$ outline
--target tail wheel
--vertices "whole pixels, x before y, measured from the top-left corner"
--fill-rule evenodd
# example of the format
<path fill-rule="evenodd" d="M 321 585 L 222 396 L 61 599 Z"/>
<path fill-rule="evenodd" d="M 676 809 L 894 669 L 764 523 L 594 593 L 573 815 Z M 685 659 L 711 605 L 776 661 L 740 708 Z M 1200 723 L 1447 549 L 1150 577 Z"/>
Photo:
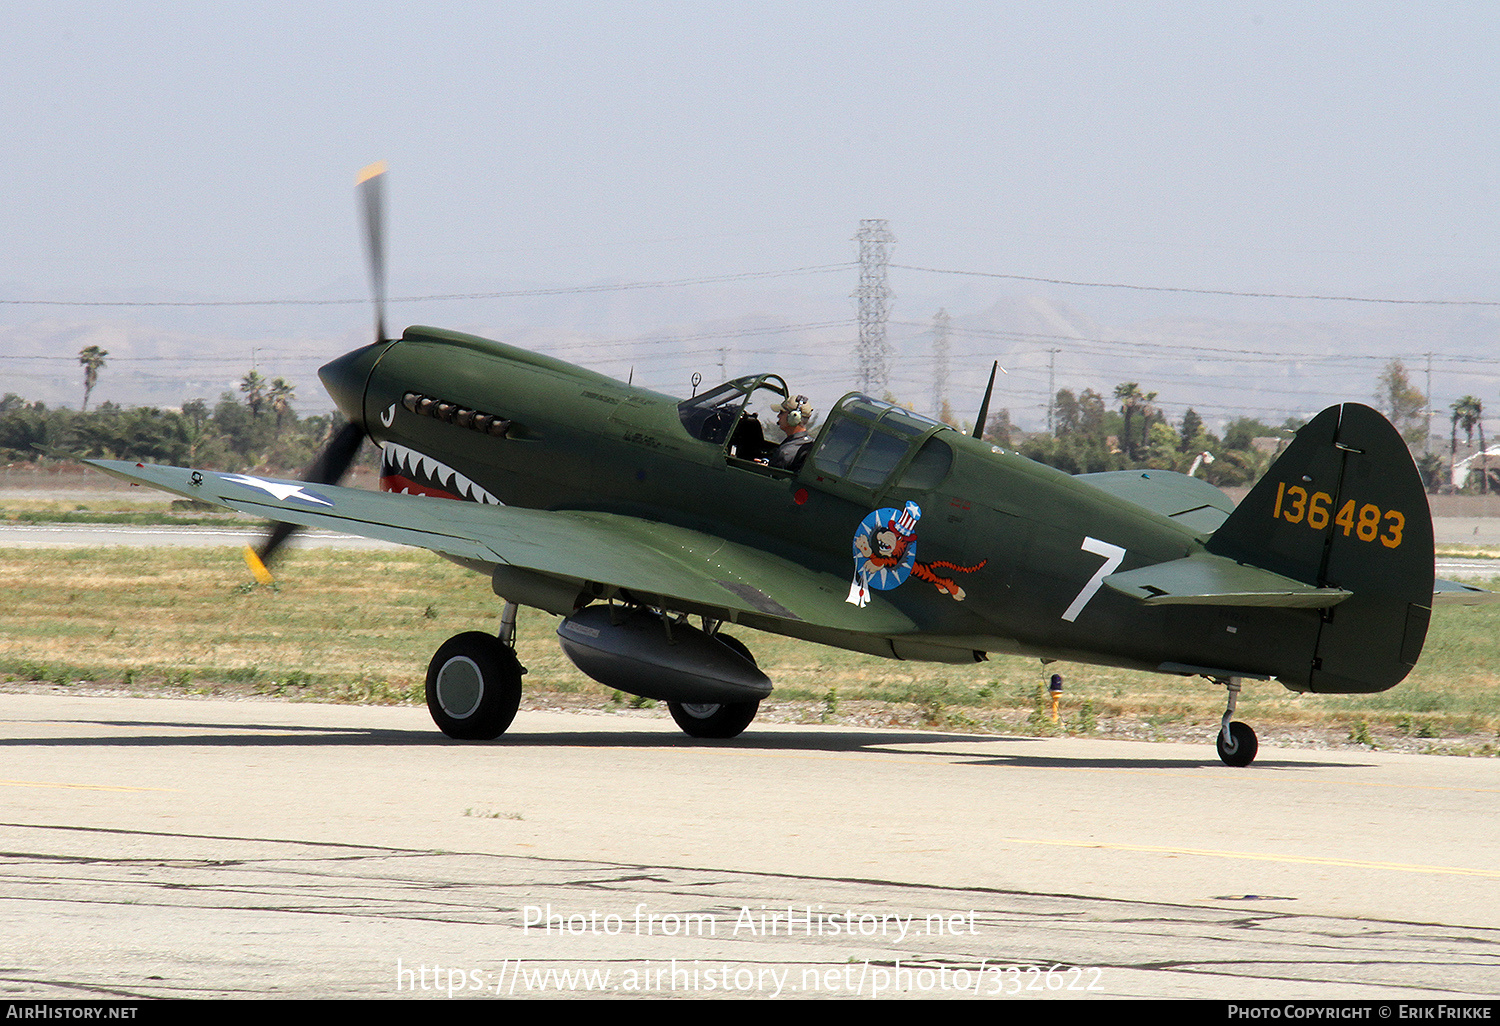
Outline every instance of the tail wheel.
<path fill-rule="evenodd" d="M 426 697 L 429 710 L 436 724 L 447 736 L 462 740 L 490 740 L 504 733 L 511 723 L 519 705 L 523 670 L 513 650 L 493 636 L 480 632 L 468 632 L 452 637 L 438 649 L 429 666 L 426 681 Z"/>
<path fill-rule="evenodd" d="M 1258 740 L 1254 731 L 1249 725 L 1239 721 L 1228 723 L 1227 733 L 1223 730 L 1218 734 L 1216 743 L 1219 756 L 1226 765 L 1237 767 L 1247 766 L 1253 761 L 1258 751 Z"/>
<path fill-rule="evenodd" d="M 757 714 L 759 701 L 739 703 L 692 703 L 668 702 L 668 708 L 675 722 L 688 735 L 699 738 L 726 739 L 736 737 L 747 727 Z"/>

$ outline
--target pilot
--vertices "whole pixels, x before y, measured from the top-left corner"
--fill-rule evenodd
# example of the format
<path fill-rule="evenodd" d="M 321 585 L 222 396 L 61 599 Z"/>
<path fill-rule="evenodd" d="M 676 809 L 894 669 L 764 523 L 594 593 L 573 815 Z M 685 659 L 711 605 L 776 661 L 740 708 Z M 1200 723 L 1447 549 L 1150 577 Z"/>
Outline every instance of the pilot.
<path fill-rule="evenodd" d="M 806 396 L 799 395 L 794 397 L 788 397 L 775 407 L 778 427 L 786 436 L 769 458 L 769 466 L 793 470 L 798 469 L 805 458 L 813 439 L 806 430 L 814 412 Z"/>

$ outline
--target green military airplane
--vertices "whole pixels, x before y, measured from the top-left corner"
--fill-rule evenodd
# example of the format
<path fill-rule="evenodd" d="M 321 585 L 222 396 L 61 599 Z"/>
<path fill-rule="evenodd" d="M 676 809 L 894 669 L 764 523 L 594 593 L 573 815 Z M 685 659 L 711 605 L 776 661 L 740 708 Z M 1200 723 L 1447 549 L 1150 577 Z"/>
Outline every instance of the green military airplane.
<path fill-rule="evenodd" d="M 1405 443 L 1378 412 L 1356 403 L 1329 407 L 1304 427 L 1241 505 L 1197 478 L 1154 470 L 1068 476 L 936 421 L 856 392 L 839 400 L 801 461 L 782 467 L 752 404 L 797 405 L 785 381 L 772 373 L 739 378 L 683 401 L 497 341 L 421 326 L 385 337 L 379 171 L 363 178 L 378 339 L 323 366 L 319 376 L 348 421 L 301 482 L 99 459 L 88 462 L 125 479 L 274 520 L 279 526 L 250 562 L 260 572 L 295 526 L 324 527 L 427 548 L 487 576 L 504 603 L 499 635 L 465 632 L 443 643 L 428 666 L 427 701 L 436 725 L 454 739 L 492 739 L 507 730 L 518 707 L 524 672 L 513 646 L 518 605 L 560 616 L 559 643 L 583 672 L 618 690 L 667 702 L 675 721 L 693 737 L 729 738 L 743 731 L 772 687 L 745 646 L 721 629 L 727 623 L 890 658 L 967 664 L 999 652 L 1209 678 L 1229 690 L 1217 751 L 1228 765 L 1248 765 L 1257 751 L 1255 732 L 1233 718 L 1241 681 L 1275 679 L 1296 692 L 1379 692 L 1399 683 L 1419 659 L 1434 599 L 1434 544 L 1428 502 Z M 382 448 L 381 493 L 337 486 L 366 436 Z"/>

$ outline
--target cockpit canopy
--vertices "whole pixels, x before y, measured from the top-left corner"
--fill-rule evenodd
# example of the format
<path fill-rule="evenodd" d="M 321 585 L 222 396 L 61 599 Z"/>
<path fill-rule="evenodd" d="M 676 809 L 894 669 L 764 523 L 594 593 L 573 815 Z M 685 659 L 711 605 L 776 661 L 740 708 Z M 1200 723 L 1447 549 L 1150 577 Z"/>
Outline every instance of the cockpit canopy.
<path fill-rule="evenodd" d="M 751 461 L 762 459 L 774 445 L 768 445 L 761 422 L 750 407 L 763 401 L 769 406 L 786 399 L 791 394 L 783 378 L 773 374 L 762 374 L 733 379 L 679 404 L 679 416 L 687 432 L 700 440 L 725 447 L 728 457 Z"/>
<path fill-rule="evenodd" d="M 954 430 L 947 425 L 904 408 L 855 392 L 844 397 L 831 412 L 811 461 L 816 471 L 861 490 L 882 491 L 889 485 L 920 490 L 935 488 L 943 481 L 951 468 L 952 452 L 947 443 L 933 436 Z M 892 480 L 899 470 L 899 479 Z"/>
<path fill-rule="evenodd" d="M 899 406 L 853 392 L 842 399 L 830 413 L 813 447 L 810 463 L 822 487 L 866 498 L 892 487 L 929 491 L 942 483 L 951 468 L 953 456 L 948 443 L 934 436 L 954 430 L 950 426 Z M 774 406 L 791 394 L 785 380 L 776 374 L 761 374 L 734 379 L 678 404 L 679 416 L 689 435 L 722 448 L 729 461 L 766 472 L 765 463 L 778 444 L 766 439 L 762 423 L 751 406 Z"/>

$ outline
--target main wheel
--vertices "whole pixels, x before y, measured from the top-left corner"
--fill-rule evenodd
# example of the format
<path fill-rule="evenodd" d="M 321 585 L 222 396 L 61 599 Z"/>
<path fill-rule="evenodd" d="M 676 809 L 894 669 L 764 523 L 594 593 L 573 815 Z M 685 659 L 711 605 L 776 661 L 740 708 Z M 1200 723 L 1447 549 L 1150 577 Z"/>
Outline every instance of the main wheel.
<path fill-rule="evenodd" d="M 1253 761 L 1258 751 L 1258 741 L 1255 733 L 1250 726 L 1242 722 L 1234 721 L 1229 724 L 1230 739 L 1227 744 L 1222 730 L 1217 734 L 1216 745 L 1221 760 L 1227 765 L 1237 767 L 1247 766 Z"/>
<path fill-rule="evenodd" d="M 452 637 L 438 649 L 429 666 L 426 682 L 426 697 L 429 710 L 436 724 L 447 736 L 462 740 L 490 740 L 502 734 L 512 722 L 520 701 L 522 669 L 513 650 L 493 636 L 480 632 L 468 632 Z"/>
<path fill-rule="evenodd" d="M 759 701 L 740 703 L 684 703 L 668 701 L 668 708 L 674 720 L 685 733 L 697 738 L 729 739 L 737 736 L 752 722 L 758 711 Z M 753 666 L 757 665 L 754 656 L 744 644 L 735 637 L 721 633 L 714 633 L 714 639 Z"/>
<path fill-rule="evenodd" d="M 668 701 L 668 708 L 674 720 L 685 733 L 698 738 L 728 739 L 739 735 L 753 720 L 758 710 L 759 701 L 736 703 L 685 703 Z"/>

